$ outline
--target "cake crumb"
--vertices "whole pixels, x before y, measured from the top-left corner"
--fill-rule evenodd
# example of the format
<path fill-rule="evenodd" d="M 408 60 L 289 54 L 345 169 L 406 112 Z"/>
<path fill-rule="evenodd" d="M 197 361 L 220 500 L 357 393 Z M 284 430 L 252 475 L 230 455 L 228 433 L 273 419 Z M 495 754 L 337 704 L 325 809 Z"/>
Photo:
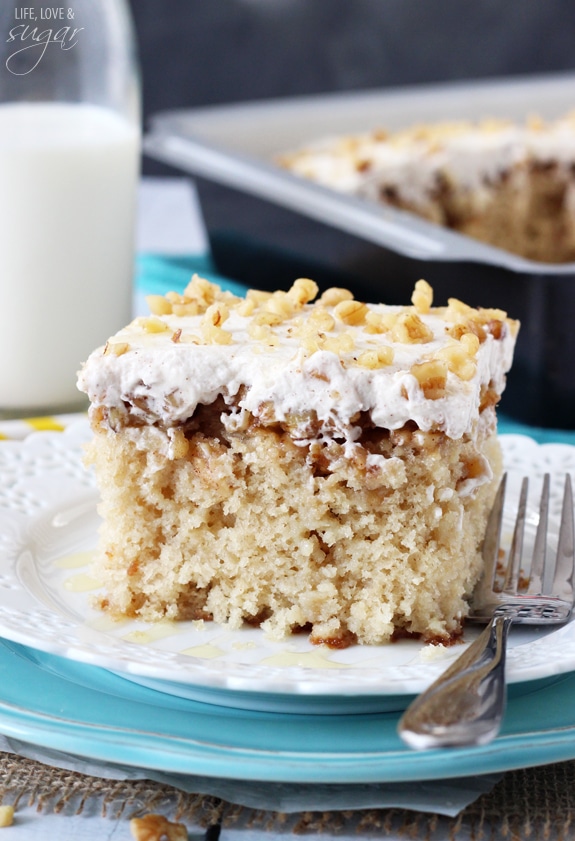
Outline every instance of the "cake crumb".
<path fill-rule="evenodd" d="M 0 805 L 0 828 L 10 827 L 13 824 L 15 811 L 13 806 L 7 805 Z"/>
<path fill-rule="evenodd" d="M 188 835 L 185 825 L 168 821 L 168 819 L 161 815 L 151 813 L 139 818 L 133 818 L 130 822 L 130 830 L 133 838 L 137 841 L 187 841 Z"/>
<path fill-rule="evenodd" d="M 420 660 L 427 663 L 442 660 L 451 651 L 451 647 L 447 646 L 442 643 L 436 644 L 428 644 L 423 647 L 420 652 L 419 655 Z"/>

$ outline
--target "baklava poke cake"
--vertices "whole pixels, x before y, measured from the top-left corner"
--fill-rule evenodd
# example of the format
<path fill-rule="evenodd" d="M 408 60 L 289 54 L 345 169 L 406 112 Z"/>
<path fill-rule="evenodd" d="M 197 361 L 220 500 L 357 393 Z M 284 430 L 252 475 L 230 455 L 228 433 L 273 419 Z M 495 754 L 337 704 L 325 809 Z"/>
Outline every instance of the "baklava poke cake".
<path fill-rule="evenodd" d="M 495 412 L 511 363 L 518 324 L 499 309 L 474 309 L 453 298 L 443 307 L 432 307 L 432 289 L 424 280 L 417 283 L 409 306 L 366 304 L 339 287 L 319 293 L 314 281 L 300 278 L 286 291 L 249 291 L 242 299 L 195 275 L 183 294 L 149 297 L 151 315 L 137 318 L 91 354 L 79 375 L 79 387 L 89 395 L 92 436 L 86 459 L 95 466 L 103 522 L 95 573 L 105 587 L 99 605 L 114 616 L 138 617 L 147 621 L 205 619 L 236 629 L 248 622 L 277 640 L 304 630 L 313 642 L 340 648 L 353 643 L 377 644 L 410 635 L 428 642 L 448 642 L 460 635 L 469 597 L 481 573 L 481 541 L 502 468 Z"/>
<path fill-rule="evenodd" d="M 322 139 L 278 157 L 278 162 L 293 173 L 339 191 L 403 209 L 477 239 L 536 261 L 562 263 L 575 260 L 575 117 L 574 113 L 552 122 L 546 122 L 534 117 L 521 124 L 509 121 L 489 119 L 474 123 L 464 121 L 421 125 L 394 132 L 375 130 L 353 135 Z"/>

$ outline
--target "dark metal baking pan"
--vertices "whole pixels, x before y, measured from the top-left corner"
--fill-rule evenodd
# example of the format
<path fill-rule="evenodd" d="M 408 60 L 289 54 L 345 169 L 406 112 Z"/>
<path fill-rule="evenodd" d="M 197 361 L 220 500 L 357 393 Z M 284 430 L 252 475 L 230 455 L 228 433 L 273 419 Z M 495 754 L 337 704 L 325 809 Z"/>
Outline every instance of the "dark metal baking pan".
<path fill-rule="evenodd" d="M 533 425 L 575 428 L 575 263 L 558 265 L 535 262 L 479 242 L 401 211 L 341 194 L 287 173 L 273 162 L 277 154 L 325 136 L 357 132 L 383 126 L 392 130 L 413 124 L 461 118 L 503 117 L 520 120 L 534 113 L 551 120 L 575 108 L 575 74 L 564 75 L 343 94 L 165 112 L 154 116 L 143 145 L 148 155 L 195 175 L 217 269 L 253 286 L 283 286 L 299 275 L 314 276 L 322 286 L 334 283 L 349 285 L 359 297 L 391 303 L 408 303 L 414 281 L 423 276 L 434 286 L 436 304 L 444 303 L 448 297 L 458 297 L 472 305 L 501 307 L 523 323 L 503 405 L 506 412 Z"/>

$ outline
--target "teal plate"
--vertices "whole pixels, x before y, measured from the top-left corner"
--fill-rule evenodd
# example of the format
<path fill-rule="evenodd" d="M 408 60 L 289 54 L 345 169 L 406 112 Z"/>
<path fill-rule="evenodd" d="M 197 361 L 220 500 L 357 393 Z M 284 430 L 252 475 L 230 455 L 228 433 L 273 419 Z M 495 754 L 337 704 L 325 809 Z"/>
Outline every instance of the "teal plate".
<path fill-rule="evenodd" d="M 512 686 L 502 734 L 490 745 L 473 748 L 413 752 L 403 745 L 396 733 L 398 713 L 342 715 L 315 715 L 249 711 L 215 706 L 166 694 L 133 683 L 103 669 L 3 641 L 0 645 L 0 731 L 6 736 L 91 759 L 169 772 L 248 780 L 309 783 L 363 783 L 439 779 L 490 773 L 575 758 L 575 673 L 531 683 L 517 695 Z"/>

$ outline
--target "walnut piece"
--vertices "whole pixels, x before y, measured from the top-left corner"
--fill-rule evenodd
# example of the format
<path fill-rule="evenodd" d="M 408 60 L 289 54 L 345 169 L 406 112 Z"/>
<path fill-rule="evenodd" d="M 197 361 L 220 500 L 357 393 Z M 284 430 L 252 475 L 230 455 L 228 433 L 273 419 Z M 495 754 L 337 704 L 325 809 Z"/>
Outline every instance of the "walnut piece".
<path fill-rule="evenodd" d="M 343 300 L 335 306 L 334 311 L 336 318 L 348 325 L 356 325 L 363 324 L 369 311 L 365 304 L 355 300 Z"/>
<path fill-rule="evenodd" d="M 304 294 L 300 288 L 299 297 L 295 293 L 291 297 L 289 293 L 279 290 L 273 293 L 272 297 L 265 302 L 265 310 L 271 314 L 273 314 L 281 320 L 278 323 L 294 315 L 299 306 L 299 300 Z"/>
<path fill-rule="evenodd" d="M 130 345 L 126 342 L 118 342 L 108 341 L 105 346 L 104 351 L 104 355 L 110 355 L 120 356 L 124 354 L 130 350 Z"/>
<path fill-rule="evenodd" d="M 197 301 L 204 311 L 209 306 L 214 303 L 219 287 L 211 283 L 206 279 L 194 274 L 190 282 L 184 290 L 184 298 L 188 298 Z"/>
<path fill-rule="evenodd" d="M 0 828 L 8 827 L 13 824 L 15 809 L 10 805 L 0 805 Z"/>
<path fill-rule="evenodd" d="M 168 299 L 161 295 L 149 295 L 145 297 L 150 311 L 154 315 L 166 315 L 172 313 L 172 305 Z"/>
<path fill-rule="evenodd" d="M 343 288 L 335 287 L 331 287 L 324 291 L 320 298 L 320 302 L 326 306 L 330 306 L 333 307 L 345 300 L 353 300 L 353 295 L 350 290 Z"/>
<path fill-rule="evenodd" d="M 201 328 L 203 337 L 206 342 L 212 344 L 230 344 L 232 341 L 232 335 L 220 326 L 229 318 L 229 309 L 225 304 L 221 303 L 208 305 L 204 315 Z"/>
<path fill-rule="evenodd" d="M 188 841 L 188 834 L 185 825 L 168 821 L 164 816 L 150 813 L 141 818 L 133 818 L 130 822 L 130 830 L 135 841 Z"/>
<path fill-rule="evenodd" d="M 433 333 L 429 327 L 421 320 L 417 313 L 410 312 L 406 312 L 399 315 L 392 329 L 393 335 L 396 341 L 408 344 L 422 343 L 426 343 L 433 340 Z"/>
<path fill-rule="evenodd" d="M 416 311 L 420 314 L 426 314 L 430 312 L 433 299 L 433 289 L 427 281 L 421 279 L 416 282 L 413 294 L 411 299 Z"/>
<path fill-rule="evenodd" d="M 198 304 L 194 301 L 185 301 L 180 303 L 174 303 L 172 306 L 172 310 L 173 314 L 179 317 L 192 316 L 198 315 L 200 311 Z"/>
<path fill-rule="evenodd" d="M 394 356 L 393 348 L 386 346 L 381 346 L 375 349 L 366 351 L 360 354 L 357 359 L 357 363 L 362 367 L 375 370 L 389 365 L 393 362 Z"/>
<path fill-rule="evenodd" d="M 388 332 L 392 329 L 397 320 L 397 314 L 393 313 L 383 313 L 370 310 L 366 316 L 366 326 L 364 327 L 364 331 L 369 334 L 380 334 Z"/>
<path fill-rule="evenodd" d="M 153 315 L 151 316 L 142 316 L 137 318 L 133 321 L 134 326 L 138 327 L 144 332 L 149 334 L 166 332 L 170 330 L 170 327 L 159 317 Z"/>
<path fill-rule="evenodd" d="M 439 360 L 445 362 L 449 371 L 453 373 L 463 381 L 469 381 L 475 376 L 476 370 L 476 364 L 464 347 L 460 343 L 441 348 L 436 355 Z"/>
<path fill-rule="evenodd" d="M 253 323 L 259 325 L 275 326 L 282 323 L 283 318 L 280 314 L 267 310 L 258 311 L 253 317 Z"/>
<path fill-rule="evenodd" d="M 435 359 L 413 365 L 411 369 L 411 373 L 417 380 L 426 398 L 432 400 L 438 399 L 445 396 L 445 391 L 448 369 L 446 363 L 441 360 Z"/>
<path fill-rule="evenodd" d="M 306 278 L 298 278 L 293 284 L 291 288 L 287 291 L 287 296 L 301 306 L 313 300 L 316 296 L 319 290 L 318 286 L 313 280 Z"/>
<path fill-rule="evenodd" d="M 320 307 L 313 310 L 308 319 L 308 324 L 318 330 L 318 331 L 327 332 L 333 331 L 335 327 L 335 320 L 333 316 L 324 309 Z"/>
<path fill-rule="evenodd" d="M 350 352 L 354 349 L 355 343 L 354 336 L 347 332 L 344 332 L 337 336 L 321 338 L 321 347 L 323 350 L 330 351 L 339 355 L 343 353 Z"/>

